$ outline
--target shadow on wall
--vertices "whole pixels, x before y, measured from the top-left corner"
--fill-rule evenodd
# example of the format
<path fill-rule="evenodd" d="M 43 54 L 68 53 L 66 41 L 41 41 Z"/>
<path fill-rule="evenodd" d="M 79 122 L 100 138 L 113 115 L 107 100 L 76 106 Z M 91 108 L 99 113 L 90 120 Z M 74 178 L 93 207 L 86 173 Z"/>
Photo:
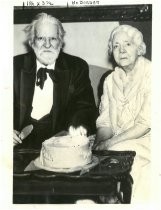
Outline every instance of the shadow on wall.
<path fill-rule="evenodd" d="M 89 65 L 89 76 L 91 81 L 92 89 L 93 87 L 94 96 L 97 107 L 99 106 L 100 100 L 103 93 L 103 85 L 105 78 L 114 70 L 109 70 L 109 69 L 93 65 Z"/>

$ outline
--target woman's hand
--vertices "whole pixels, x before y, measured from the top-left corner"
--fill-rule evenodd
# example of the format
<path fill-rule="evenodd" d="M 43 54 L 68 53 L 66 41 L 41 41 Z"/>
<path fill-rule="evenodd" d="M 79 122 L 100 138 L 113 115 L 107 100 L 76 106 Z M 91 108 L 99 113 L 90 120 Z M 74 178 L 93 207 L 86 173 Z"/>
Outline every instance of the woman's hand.
<path fill-rule="evenodd" d="M 107 150 L 112 146 L 114 145 L 114 142 L 112 138 L 111 139 L 107 139 L 107 140 L 100 141 L 95 144 L 93 149 L 98 150 Z"/>
<path fill-rule="evenodd" d="M 13 130 L 13 146 L 17 145 L 18 144 L 22 143 L 22 141 L 19 136 L 20 134 L 20 132 L 16 130 Z"/>
<path fill-rule="evenodd" d="M 106 143 L 106 141 L 100 141 L 100 142 L 94 145 L 93 148 L 93 149 L 98 150 L 107 150 Z"/>
<path fill-rule="evenodd" d="M 109 127 L 100 127 L 98 128 L 97 129 L 96 138 L 94 142 L 93 149 L 100 150 L 107 150 L 108 148 L 108 146 L 109 142 L 113 135 L 112 129 Z"/>

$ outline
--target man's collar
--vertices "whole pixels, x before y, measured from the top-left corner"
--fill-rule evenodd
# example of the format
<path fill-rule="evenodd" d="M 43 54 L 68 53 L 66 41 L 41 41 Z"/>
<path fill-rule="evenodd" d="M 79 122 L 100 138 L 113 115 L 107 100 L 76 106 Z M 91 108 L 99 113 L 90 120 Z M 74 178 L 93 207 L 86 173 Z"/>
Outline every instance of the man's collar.
<path fill-rule="evenodd" d="M 38 72 L 39 68 L 42 68 L 53 69 L 54 71 L 55 67 L 55 63 L 51 64 L 52 65 L 47 65 L 47 66 L 41 63 L 36 59 L 37 69 Z"/>

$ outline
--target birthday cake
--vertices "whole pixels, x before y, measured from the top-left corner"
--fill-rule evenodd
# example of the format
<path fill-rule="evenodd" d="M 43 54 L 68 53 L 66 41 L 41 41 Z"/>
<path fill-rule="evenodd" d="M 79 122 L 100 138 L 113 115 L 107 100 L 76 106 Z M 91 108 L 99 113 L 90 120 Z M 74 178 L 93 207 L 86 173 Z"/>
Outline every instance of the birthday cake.
<path fill-rule="evenodd" d="M 68 135 L 68 136 L 57 137 L 53 137 L 43 142 L 40 154 L 40 162 L 42 166 L 50 168 L 71 168 L 84 166 L 88 164 L 92 161 L 92 154 L 89 139 L 85 136 L 72 136 Z"/>

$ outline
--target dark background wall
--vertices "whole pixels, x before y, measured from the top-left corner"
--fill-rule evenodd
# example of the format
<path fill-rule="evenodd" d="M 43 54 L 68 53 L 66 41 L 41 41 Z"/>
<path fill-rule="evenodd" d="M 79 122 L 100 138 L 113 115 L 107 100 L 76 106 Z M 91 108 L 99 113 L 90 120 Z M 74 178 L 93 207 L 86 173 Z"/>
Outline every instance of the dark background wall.
<path fill-rule="evenodd" d="M 144 39 L 144 41 L 146 45 L 146 53 L 145 57 L 151 60 L 152 50 L 152 21 L 138 21 L 140 22 L 136 21 L 120 21 L 120 24 L 128 24 L 135 27 L 142 32 Z"/>

